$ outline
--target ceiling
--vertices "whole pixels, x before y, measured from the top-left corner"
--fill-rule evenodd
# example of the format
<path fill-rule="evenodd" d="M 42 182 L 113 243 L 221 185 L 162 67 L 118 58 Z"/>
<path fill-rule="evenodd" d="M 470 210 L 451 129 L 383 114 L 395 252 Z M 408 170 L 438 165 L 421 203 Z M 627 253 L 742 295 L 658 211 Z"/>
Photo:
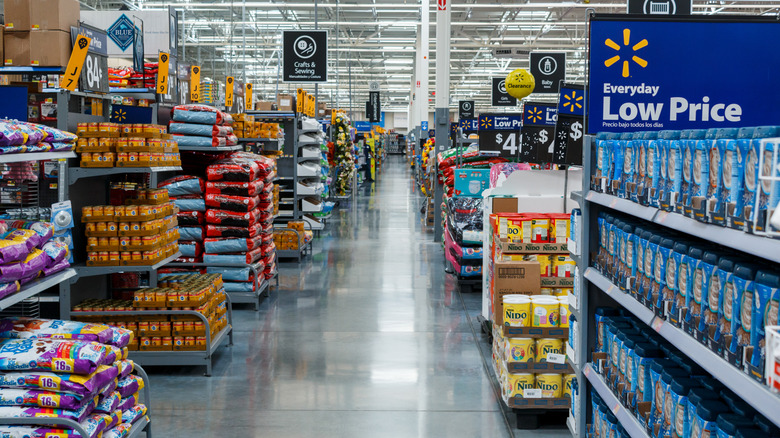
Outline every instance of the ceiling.
<path fill-rule="evenodd" d="M 152 10 L 173 7 L 179 10 L 179 59 L 201 65 L 204 75 L 222 81 L 228 75 L 247 78 L 263 99 L 273 99 L 277 91 L 292 91 L 297 85 L 278 82 L 281 30 L 312 29 L 316 26 L 329 31 L 329 82 L 319 86 L 319 94 L 334 106 L 362 111 L 368 96 L 368 81 L 380 81 L 383 110 L 406 111 L 412 90 L 416 44 L 421 20 L 421 3 L 413 0 L 318 0 L 271 1 L 143 0 L 80 0 L 84 9 L 113 10 L 121 8 Z M 456 109 L 458 99 L 475 99 L 478 112 L 490 109 L 490 77 L 504 76 L 516 68 L 528 68 L 528 57 L 513 59 L 495 58 L 491 51 L 496 48 L 517 48 L 532 51 L 565 51 L 567 55 L 567 81 L 584 82 L 587 35 L 587 15 L 592 11 L 603 13 L 623 13 L 627 9 L 625 0 L 562 1 L 546 0 L 507 1 L 466 0 L 453 2 L 450 71 L 451 110 Z M 780 4 L 776 1 L 711 1 L 693 0 L 693 14 L 727 14 L 776 15 L 780 13 Z M 430 14 L 430 91 L 435 90 L 436 7 L 433 1 L 426 9 Z"/>

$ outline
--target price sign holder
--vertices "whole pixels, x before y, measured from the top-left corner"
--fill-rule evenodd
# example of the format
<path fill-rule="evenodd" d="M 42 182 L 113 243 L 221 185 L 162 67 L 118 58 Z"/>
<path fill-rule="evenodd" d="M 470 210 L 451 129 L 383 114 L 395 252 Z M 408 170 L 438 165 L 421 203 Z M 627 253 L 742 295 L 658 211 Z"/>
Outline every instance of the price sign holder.
<path fill-rule="evenodd" d="M 79 75 L 78 82 L 78 87 L 81 91 L 103 93 L 109 93 L 109 85 L 107 59 L 107 35 L 106 31 L 84 24 L 77 27 L 71 27 L 71 38 L 74 45 L 76 45 L 80 36 L 88 37 L 89 41 L 83 63 L 82 71 L 84 74 Z"/>
<path fill-rule="evenodd" d="M 74 44 L 71 56 L 61 82 L 64 88 L 75 92 L 79 79 L 87 54 L 88 47 L 90 44 L 91 38 L 79 34 Z"/>
<path fill-rule="evenodd" d="M 169 67 L 170 55 L 165 52 L 159 52 L 158 59 L 157 87 L 157 93 L 163 95 L 168 94 L 169 82 Z"/>
<path fill-rule="evenodd" d="M 559 164 L 582 165 L 585 103 L 585 87 L 581 84 L 576 84 L 561 82 L 558 106 L 558 118 L 555 131 L 555 142 L 553 156 L 553 162 Z"/>
<path fill-rule="evenodd" d="M 254 108 L 253 99 L 253 87 L 251 83 L 246 83 L 245 86 L 245 108 L 248 109 L 252 109 Z"/>
<path fill-rule="evenodd" d="M 520 161 L 527 162 L 548 163 L 552 161 L 554 143 L 555 127 L 557 120 L 557 107 L 553 104 L 529 102 L 525 102 L 523 114 L 523 127 L 521 128 L 522 138 L 522 145 L 520 153 Z"/>
<path fill-rule="evenodd" d="M 511 160 L 515 160 L 518 156 L 518 152 L 521 144 L 520 130 L 492 130 L 490 131 L 480 131 L 479 136 L 479 147 L 481 151 L 499 151 L 501 157 Z"/>
<path fill-rule="evenodd" d="M 225 105 L 227 110 L 233 107 L 234 93 L 234 77 L 228 76 L 226 80 L 226 90 Z"/>

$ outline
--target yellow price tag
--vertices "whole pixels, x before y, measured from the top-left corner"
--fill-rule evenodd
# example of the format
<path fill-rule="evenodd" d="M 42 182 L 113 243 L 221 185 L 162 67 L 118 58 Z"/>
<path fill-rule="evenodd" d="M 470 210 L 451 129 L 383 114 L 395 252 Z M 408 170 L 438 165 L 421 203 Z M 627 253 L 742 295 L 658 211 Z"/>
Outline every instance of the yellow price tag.
<path fill-rule="evenodd" d="M 168 94 L 168 85 L 169 79 L 168 75 L 169 71 L 169 62 L 170 58 L 168 53 L 163 52 L 159 52 L 158 61 L 157 86 L 157 90 L 158 94 L 164 95 Z"/>
<path fill-rule="evenodd" d="M 191 66 L 191 102 L 199 102 L 201 95 L 201 87 L 200 76 L 201 70 L 199 66 Z"/>
<path fill-rule="evenodd" d="M 227 109 L 229 109 L 233 106 L 234 90 L 234 77 L 227 77 L 226 84 L 226 93 L 225 104 Z"/>
<path fill-rule="evenodd" d="M 78 81 L 87 53 L 91 40 L 90 38 L 79 34 L 73 47 L 72 53 L 66 68 L 65 73 L 62 78 L 61 84 L 63 84 L 63 88 L 73 91 L 77 88 Z"/>
<path fill-rule="evenodd" d="M 253 88 L 251 83 L 247 83 L 245 86 L 245 109 L 249 110 L 253 109 L 254 105 L 253 104 L 253 96 L 252 92 Z"/>

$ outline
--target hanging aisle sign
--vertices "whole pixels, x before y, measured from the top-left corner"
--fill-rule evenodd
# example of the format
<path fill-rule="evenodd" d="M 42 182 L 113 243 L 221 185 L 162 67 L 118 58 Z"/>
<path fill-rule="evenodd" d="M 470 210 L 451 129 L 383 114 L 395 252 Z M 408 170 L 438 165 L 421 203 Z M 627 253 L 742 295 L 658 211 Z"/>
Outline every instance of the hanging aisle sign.
<path fill-rule="evenodd" d="M 298 87 L 296 94 L 296 112 L 300 114 L 304 114 L 304 108 L 306 92 L 302 89 Z"/>
<path fill-rule="evenodd" d="M 773 97 L 780 96 L 780 82 L 776 79 L 780 68 L 780 51 L 767 49 L 767 41 L 780 41 L 780 22 L 774 17 L 701 17 L 697 18 L 612 15 L 593 15 L 590 22 L 590 34 L 587 133 L 653 130 L 672 130 L 774 125 L 780 120 L 780 108 Z"/>
<path fill-rule="evenodd" d="M 82 24 L 80 27 L 71 27 L 71 41 L 75 45 L 80 35 L 88 37 L 90 41 L 85 58 L 83 69 L 85 73 L 79 77 L 78 87 L 80 91 L 107 93 L 109 92 L 109 85 L 107 59 L 107 35 L 105 31 Z"/>
<path fill-rule="evenodd" d="M 245 86 L 245 108 L 248 109 L 252 109 L 254 108 L 253 99 L 253 88 L 251 83 L 246 83 Z"/>
<path fill-rule="evenodd" d="M 459 116 L 458 114 L 460 120 L 469 119 L 474 119 L 474 100 L 463 100 L 459 102 Z"/>
<path fill-rule="evenodd" d="M 513 97 L 508 94 L 506 89 L 505 78 L 502 77 L 498 78 L 492 78 L 492 106 L 517 106 L 517 99 Z"/>
<path fill-rule="evenodd" d="M 191 66 L 191 101 L 195 103 L 200 102 L 201 94 L 201 88 L 200 75 L 201 71 L 199 66 Z"/>
<path fill-rule="evenodd" d="M 369 91 L 368 111 L 367 118 L 371 123 L 379 123 L 381 118 L 381 110 L 380 95 L 379 91 Z"/>
<path fill-rule="evenodd" d="M 534 52 L 530 54 L 530 72 L 535 79 L 535 87 L 532 93 L 558 93 L 560 82 L 566 80 L 566 52 L 554 52 L 548 53 Z"/>
<path fill-rule="evenodd" d="M 168 53 L 163 52 L 159 52 L 158 59 L 157 87 L 157 93 L 163 95 L 168 94 L 169 78 L 168 79 L 169 68 L 169 64 L 170 58 Z"/>
<path fill-rule="evenodd" d="M 328 34 L 326 30 L 307 30 L 305 31 L 283 31 L 283 82 L 327 82 L 328 48 Z"/>
<path fill-rule="evenodd" d="M 552 163 L 559 164 L 581 165 L 584 127 L 584 114 L 585 98 L 584 85 L 562 83 L 560 87 L 559 101 L 557 112 L 557 122 L 555 132 L 555 140 Z"/>
<path fill-rule="evenodd" d="M 233 105 L 234 95 L 234 77 L 230 76 L 226 78 L 226 91 L 225 104 L 226 108 L 230 109 Z"/>
<path fill-rule="evenodd" d="M 552 161 L 554 142 L 555 127 L 557 120 L 557 109 L 554 104 L 544 103 L 525 102 L 523 114 L 523 126 L 521 130 L 522 136 L 522 145 L 519 156 L 520 160 L 526 162 L 548 163 Z"/>

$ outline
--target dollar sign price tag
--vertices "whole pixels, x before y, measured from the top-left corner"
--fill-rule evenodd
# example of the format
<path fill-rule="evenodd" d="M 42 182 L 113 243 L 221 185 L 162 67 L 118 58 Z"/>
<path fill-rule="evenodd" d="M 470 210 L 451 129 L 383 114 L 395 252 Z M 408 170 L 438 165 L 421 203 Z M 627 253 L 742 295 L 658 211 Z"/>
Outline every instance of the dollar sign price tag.
<path fill-rule="evenodd" d="M 225 105 L 228 110 L 233 107 L 234 91 L 234 77 L 227 77 L 226 82 L 226 92 Z"/>
<path fill-rule="evenodd" d="M 201 85 L 200 80 L 201 70 L 199 66 L 191 66 L 191 90 L 190 97 L 192 102 L 200 102 L 201 94 Z"/>
<path fill-rule="evenodd" d="M 168 94 L 168 87 L 169 79 L 168 75 L 169 71 L 169 65 L 170 57 L 168 53 L 163 52 L 159 52 L 158 59 L 157 87 L 157 93 L 163 95 Z"/>
<path fill-rule="evenodd" d="M 74 44 L 71 56 L 64 74 L 61 81 L 62 86 L 70 91 L 74 91 L 77 86 L 79 77 L 86 58 L 88 49 L 91 42 L 90 38 L 79 34 Z"/>

